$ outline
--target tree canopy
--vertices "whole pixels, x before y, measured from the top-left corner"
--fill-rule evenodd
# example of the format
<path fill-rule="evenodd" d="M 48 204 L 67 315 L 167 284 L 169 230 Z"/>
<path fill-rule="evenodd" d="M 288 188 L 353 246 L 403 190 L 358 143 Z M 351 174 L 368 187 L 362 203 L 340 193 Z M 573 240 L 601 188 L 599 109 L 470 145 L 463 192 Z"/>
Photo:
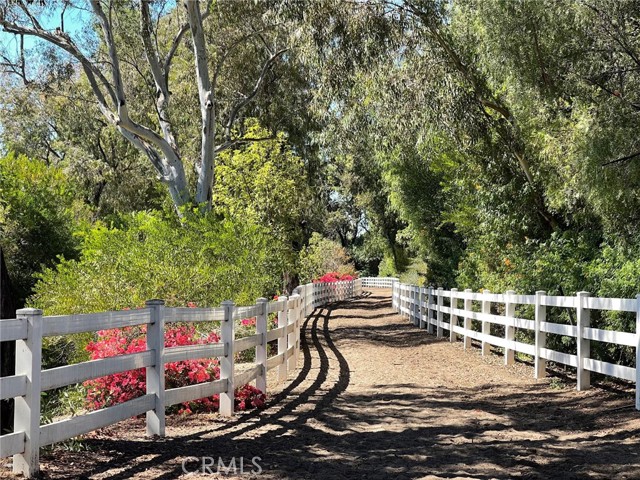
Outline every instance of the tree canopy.
<path fill-rule="evenodd" d="M 2 97 L 0 104 L 0 148 L 62 170 L 93 220 L 117 227 L 141 210 L 211 210 L 218 220 L 243 218 L 266 228 L 283 260 L 281 274 L 287 289 L 308 276 L 310 247 L 319 260 L 340 245 L 362 272 L 397 274 L 433 285 L 518 290 L 630 292 L 640 289 L 635 273 L 640 241 L 638 226 L 640 170 L 637 85 L 640 80 L 639 7 L 633 2 L 464 0 L 270 1 L 231 0 L 174 2 L 127 0 L 31 2 L 19 0 L 0 8 L 0 25 L 4 30 Z M 73 28 L 64 22 L 74 10 L 83 12 Z"/>

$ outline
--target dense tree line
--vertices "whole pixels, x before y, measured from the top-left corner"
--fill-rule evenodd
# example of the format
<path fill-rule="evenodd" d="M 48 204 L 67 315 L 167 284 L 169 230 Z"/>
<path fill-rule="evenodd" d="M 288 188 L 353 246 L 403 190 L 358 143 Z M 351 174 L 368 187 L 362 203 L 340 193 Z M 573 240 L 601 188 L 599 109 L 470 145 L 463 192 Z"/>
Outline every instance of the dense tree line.
<path fill-rule="evenodd" d="M 282 260 L 275 283 L 291 287 L 298 279 L 301 255 L 315 231 L 343 246 L 363 272 L 404 275 L 408 279 L 434 285 L 563 293 L 585 290 L 604 295 L 634 295 L 638 289 L 638 185 L 640 181 L 638 131 L 640 51 L 638 35 L 640 8 L 632 1 L 538 1 L 474 0 L 270 1 L 179 2 L 91 1 L 82 17 L 85 29 L 65 31 L 63 21 L 79 3 L 60 0 L 45 3 L 18 1 L 0 9 L 0 25 L 15 36 L 3 36 L 3 75 L 0 108 L 0 143 L 6 154 L 24 155 L 64 172 L 83 206 L 66 209 L 83 230 L 97 224 L 119 229 L 139 224 L 124 217 L 143 210 L 161 211 L 167 217 L 195 209 L 218 219 L 246 219 L 267 229 Z M 53 265 L 58 253 L 71 260 L 81 254 L 81 235 L 36 265 Z M 25 47 L 24 37 L 39 38 Z"/>

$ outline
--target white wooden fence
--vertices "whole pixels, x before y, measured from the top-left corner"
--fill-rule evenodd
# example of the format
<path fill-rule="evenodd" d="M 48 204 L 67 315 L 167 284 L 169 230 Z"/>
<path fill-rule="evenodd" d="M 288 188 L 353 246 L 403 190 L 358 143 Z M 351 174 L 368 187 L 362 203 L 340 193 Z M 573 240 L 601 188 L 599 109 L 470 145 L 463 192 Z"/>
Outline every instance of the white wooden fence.
<path fill-rule="evenodd" d="M 503 294 L 494 294 L 486 290 L 482 293 L 475 293 L 470 290 L 460 291 L 456 289 L 447 290 L 396 283 L 392 292 L 392 306 L 402 315 L 406 315 L 416 325 L 430 333 L 442 338 L 446 329 L 451 342 L 457 341 L 458 336 L 462 337 L 465 349 L 471 347 L 471 339 L 480 341 L 483 355 L 489 354 L 491 344 L 503 348 L 505 364 L 513 364 L 515 351 L 534 357 L 534 378 L 545 377 L 546 360 L 577 368 L 577 390 L 590 388 L 590 371 L 630 381 L 636 384 L 636 409 L 640 410 L 640 295 L 632 299 L 590 297 L 588 292 L 580 292 L 575 296 L 548 296 L 545 291 L 537 291 L 535 295 L 519 295 L 510 290 Z M 625 332 L 590 328 L 590 314 L 592 310 L 603 310 L 629 312 L 635 315 L 635 332 Z M 591 340 L 635 348 L 636 368 L 610 363 L 591 358 L 590 352 Z M 577 354 L 570 354 L 546 348 L 547 333 L 576 338 Z M 576 325 L 556 323 L 548 321 L 546 307 L 562 307 L 574 310 L 576 314 Z M 524 319 L 516 316 L 517 305 L 529 305 L 534 307 L 534 320 Z M 533 332 L 534 343 L 529 343 L 516 340 L 516 328 Z M 504 338 L 491 335 L 490 324 L 504 325 Z M 492 314 L 492 305 L 501 307 L 502 315 Z M 472 320 L 479 322 L 480 330 L 473 329 Z M 462 301 L 464 308 L 459 308 Z"/>
<path fill-rule="evenodd" d="M 298 287 L 290 297 L 281 297 L 272 303 L 261 297 L 255 305 L 240 307 L 227 300 L 219 308 L 169 308 L 160 300 L 149 300 L 144 309 L 64 316 L 44 316 L 40 309 L 23 309 L 18 311 L 16 319 L 0 320 L 0 341 L 16 341 L 15 375 L 0 378 L 0 399 L 15 398 L 14 433 L 0 436 L 0 458 L 13 455 L 13 471 L 31 478 L 39 469 L 39 447 L 72 438 L 146 412 L 147 433 L 163 436 L 165 432 L 165 409 L 169 406 L 219 394 L 219 407 L 221 415 L 231 415 L 234 410 L 234 389 L 255 380 L 257 388 L 266 393 L 266 372 L 277 367 L 279 381 L 286 380 L 288 372 L 296 369 L 300 348 L 300 329 L 303 319 L 315 309 L 328 303 L 360 295 L 362 291 L 362 279 L 347 282 L 306 284 Z M 41 426 L 40 405 L 41 392 L 139 368 L 146 368 L 146 394 L 124 403 L 46 424 Z M 146 325 L 146 351 L 42 370 L 42 338 L 132 326 Z M 172 362 L 218 356 L 220 363 L 220 376 L 218 380 L 165 390 L 164 364 Z M 217 343 L 164 348 L 164 325 L 176 322 L 208 322 L 221 321 L 221 340 Z M 255 365 L 239 373 L 234 366 L 234 354 L 255 347 Z M 238 339 L 234 338 L 236 320 L 256 317 L 256 334 Z M 278 315 L 278 327 L 268 330 L 267 317 L 275 311 Z M 267 343 L 276 340 L 278 344 L 277 355 L 268 357 Z"/>
<path fill-rule="evenodd" d="M 398 283 L 400 279 L 393 277 L 362 277 L 362 286 L 366 288 L 393 288 L 394 283 Z"/>

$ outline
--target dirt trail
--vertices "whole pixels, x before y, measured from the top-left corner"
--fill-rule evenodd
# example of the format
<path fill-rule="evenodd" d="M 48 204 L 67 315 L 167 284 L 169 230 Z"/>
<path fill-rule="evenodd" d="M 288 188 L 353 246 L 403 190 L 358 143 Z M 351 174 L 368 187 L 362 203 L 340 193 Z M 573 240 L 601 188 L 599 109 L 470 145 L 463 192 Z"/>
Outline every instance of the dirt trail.
<path fill-rule="evenodd" d="M 260 412 L 248 412 L 227 420 L 211 415 L 169 418 L 166 439 L 145 439 L 142 420 L 129 421 L 94 434 L 85 440 L 90 452 L 59 452 L 43 457 L 42 467 L 46 478 L 141 478 L 373 479 L 458 478 L 490 479 L 525 478 L 640 478 L 640 413 L 632 409 L 633 399 L 627 393 L 597 388 L 584 392 L 546 381 L 535 383 L 529 366 L 503 367 L 498 357 L 483 358 L 474 350 L 465 353 L 460 343 L 437 340 L 393 313 L 387 290 L 373 290 L 367 297 L 322 309 L 305 322 L 300 370 L 292 374 L 288 384 L 274 388 L 269 407 Z M 221 459 L 226 465 L 235 457 L 238 475 L 184 474 L 198 468 L 195 458 Z M 251 474 L 253 457 L 260 457 L 261 475 Z M 244 459 L 244 475 L 240 475 L 240 456 Z"/>

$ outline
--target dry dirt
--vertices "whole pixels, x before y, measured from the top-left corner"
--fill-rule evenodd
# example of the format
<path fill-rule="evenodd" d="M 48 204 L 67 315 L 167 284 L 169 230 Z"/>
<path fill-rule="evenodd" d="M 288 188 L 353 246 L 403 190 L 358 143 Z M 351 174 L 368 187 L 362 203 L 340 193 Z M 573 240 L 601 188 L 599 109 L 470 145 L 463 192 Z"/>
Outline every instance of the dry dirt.
<path fill-rule="evenodd" d="M 465 352 L 461 344 L 433 338 L 393 313 L 387 291 L 374 289 L 368 296 L 316 311 L 305 323 L 300 367 L 283 386 L 273 386 L 267 408 L 259 412 L 246 412 L 227 420 L 214 415 L 175 416 L 168 419 L 167 436 L 163 439 L 145 438 L 143 420 L 130 420 L 85 437 L 86 452 L 53 451 L 42 455 L 43 478 L 148 479 L 201 478 L 314 479 L 518 478 L 603 479 L 640 479 L 640 412 L 634 410 L 632 390 L 619 385 L 602 383 L 587 392 L 576 392 L 570 379 L 534 382 L 530 366 L 503 367 L 499 356 L 481 357 L 476 349 Z M 183 473 L 183 464 L 192 473 L 204 456 L 227 464 L 236 457 L 236 475 Z M 263 470 L 260 475 L 252 474 L 252 457 Z M 10 476 L 5 464 L 0 477 Z M 244 459 L 244 475 L 240 471 L 240 456 Z"/>

